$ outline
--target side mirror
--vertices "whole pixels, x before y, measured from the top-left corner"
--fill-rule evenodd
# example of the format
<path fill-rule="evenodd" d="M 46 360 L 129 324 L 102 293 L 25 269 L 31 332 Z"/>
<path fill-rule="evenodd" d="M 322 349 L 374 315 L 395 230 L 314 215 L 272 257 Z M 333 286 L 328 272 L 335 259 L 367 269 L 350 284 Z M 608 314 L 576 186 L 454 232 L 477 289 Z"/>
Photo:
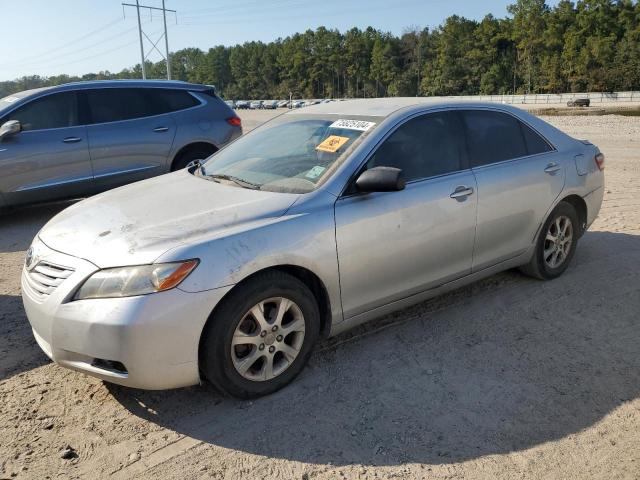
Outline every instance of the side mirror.
<path fill-rule="evenodd" d="M 382 192 L 399 191 L 404 189 L 406 183 L 401 169 L 393 167 L 378 166 L 364 171 L 357 179 L 355 183 L 359 192 Z"/>
<path fill-rule="evenodd" d="M 11 120 L 4 123 L 0 128 L 0 139 L 1 141 L 4 137 L 8 137 L 16 134 L 20 132 L 22 128 L 20 122 L 17 120 Z"/>

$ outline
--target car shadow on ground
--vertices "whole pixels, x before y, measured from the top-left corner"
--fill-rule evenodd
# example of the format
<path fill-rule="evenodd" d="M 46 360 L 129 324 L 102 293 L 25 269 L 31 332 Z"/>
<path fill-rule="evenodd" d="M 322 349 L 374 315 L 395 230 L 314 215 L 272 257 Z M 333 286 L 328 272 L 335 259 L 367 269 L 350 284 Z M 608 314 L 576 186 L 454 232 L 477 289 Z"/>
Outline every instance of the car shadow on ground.
<path fill-rule="evenodd" d="M 0 216 L 0 253 L 24 251 L 28 249 L 34 237 L 43 226 L 55 215 L 72 204 L 73 200 L 55 203 L 31 206 L 13 210 Z"/>
<path fill-rule="evenodd" d="M 640 236 L 595 231 L 584 236 L 573 264 L 562 278 L 549 282 L 532 281 L 516 272 L 506 272 L 374 322 L 320 345 L 303 374 L 287 388 L 270 396 L 250 402 L 223 398 L 207 386 L 163 392 L 149 392 L 108 385 L 113 395 L 125 408 L 142 418 L 210 444 L 265 456 L 313 463 L 391 465 L 415 462 L 438 464 L 525 449 L 587 429 L 617 407 L 638 397 L 640 386 L 640 323 L 637 316 L 640 311 Z"/>

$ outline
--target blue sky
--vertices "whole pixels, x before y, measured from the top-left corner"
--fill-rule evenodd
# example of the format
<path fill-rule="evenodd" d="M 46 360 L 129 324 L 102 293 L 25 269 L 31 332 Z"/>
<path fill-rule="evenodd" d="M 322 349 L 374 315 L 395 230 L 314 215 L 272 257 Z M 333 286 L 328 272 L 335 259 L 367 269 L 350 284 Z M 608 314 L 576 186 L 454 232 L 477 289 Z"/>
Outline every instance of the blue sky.
<path fill-rule="evenodd" d="M 167 8 L 177 10 L 177 17 L 168 17 L 169 42 L 171 50 L 192 46 L 204 49 L 220 44 L 229 45 L 252 40 L 270 41 L 293 33 L 322 25 L 344 31 L 353 26 L 363 27 L 370 26 L 398 34 L 407 26 L 432 27 L 439 25 L 446 17 L 455 14 L 479 20 L 487 13 L 503 18 L 510 0 L 237 0 L 165 0 Z M 114 0 L 1 0 L 3 47 L 0 57 L 0 81 L 32 74 L 47 76 L 61 73 L 78 74 L 103 70 L 117 71 L 140 62 L 140 55 L 135 8 L 127 8 L 124 17 L 121 2 Z M 142 17 L 145 30 L 155 42 L 162 31 L 162 20 L 157 12 L 152 18 L 147 11 Z M 141 4 L 159 6 L 162 0 L 141 0 Z M 162 59 L 155 50 L 149 57 L 153 62 Z M 158 46 L 164 52 L 164 44 L 161 40 Z M 134 4 L 136 0 L 122 0 Z"/>

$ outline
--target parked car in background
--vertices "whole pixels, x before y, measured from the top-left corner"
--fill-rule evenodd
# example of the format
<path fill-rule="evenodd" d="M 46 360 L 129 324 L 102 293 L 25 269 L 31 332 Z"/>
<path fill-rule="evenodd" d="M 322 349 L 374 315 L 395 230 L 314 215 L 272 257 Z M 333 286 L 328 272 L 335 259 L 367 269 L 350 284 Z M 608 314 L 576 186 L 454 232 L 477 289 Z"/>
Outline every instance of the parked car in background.
<path fill-rule="evenodd" d="M 278 102 L 277 105 L 278 108 L 284 108 L 288 107 L 289 103 L 289 100 L 282 100 Z"/>
<path fill-rule="evenodd" d="M 275 100 L 267 100 L 269 101 L 264 101 L 262 104 L 262 108 L 265 109 L 276 109 L 278 106 L 278 102 Z"/>
<path fill-rule="evenodd" d="M 235 109 L 236 107 L 236 105 L 234 101 L 232 100 L 226 100 L 225 102 L 230 108 Z"/>
<path fill-rule="evenodd" d="M 81 197 L 185 167 L 191 160 L 207 158 L 221 147 L 242 134 L 241 121 L 229 107 L 219 98 L 211 87 L 181 82 L 128 80 L 83 82 L 20 92 L 0 99 L 0 207 L 13 206 L 60 199 Z"/>
<path fill-rule="evenodd" d="M 263 104 L 263 101 L 259 100 L 255 100 L 255 101 L 250 102 L 249 108 L 252 109 L 261 109 Z"/>
<path fill-rule="evenodd" d="M 250 102 L 248 101 L 242 100 L 238 100 L 236 103 L 236 109 L 240 110 L 241 109 L 249 109 L 250 107 Z"/>
<path fill-rule="evenodd" d="M 588 98 L 578 98 L 567 102 L 567 106 L 570 107 L 589 107 L 590 105 L 590 99 Z"/>
<path fill-rule="evenodd" d="M 555 279 L 567 269 L 576 251 L 579 239 L 597 216 L 604 196 L 604 157 L 592 143 L 576 140 L 536 117 L 511 106 L 470 102 L 423 101 L 411 97 L 339 102 L 290 111 L 262 125 L 196 166 L 89 198 L 61 212 L 40 231 L 29 250 L 22 274 L 22 299 L 36 339 L 43 351 L 60 365 L 127 386 L 151 389 L 176 388 L 208 380 L 220 389 L 241 398 L 263 395 L 283 387 L 303 369 L 318 339 L 337 334 L 369 320 L 515 266 L 538 279 Z"/>
<path fill-rule="evenodd" d="M 301 100 L 294 100 L 291 104 L 291 108 L 292 108 L 296 109 L 301 108 L 304 106 L 305 102 Z"/>

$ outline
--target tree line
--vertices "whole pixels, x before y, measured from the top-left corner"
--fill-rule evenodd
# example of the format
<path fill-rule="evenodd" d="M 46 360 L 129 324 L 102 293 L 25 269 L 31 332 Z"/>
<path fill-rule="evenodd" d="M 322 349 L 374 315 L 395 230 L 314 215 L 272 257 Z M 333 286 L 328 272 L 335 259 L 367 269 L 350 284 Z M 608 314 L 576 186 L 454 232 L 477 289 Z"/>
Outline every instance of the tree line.
<path fill-rule="evenodd" d="M 499 18 L 488 15 L 478 22 L 454 14 L 435 29 L 409 27 L 399 36 L 370 27 L 365 29 L 353 28 L 345 32 L 321 27 L 267 43 L 253 41 L 233 46 L 216 46 L 206 51 L 196 48 L 187 48 L 171 53 L 172 78 L 198 83 L 214 85 L 223 97 L 237 99 L 288 98 L 290 91 L 295 98 L 320 98 L 540 93 L 640 90 L 640 3 L 636 0 L 561 0 L 552 8 L 542 0 L 518 0 L 508 7 L 509 17 Z M 48 77 L 31 76 L 0 83 L 0 97 L 20 90 L 81 80 L 141 78 L 141 68 L 140 64 L 117 73 L 106 71 L 78 76 L 60 75 Z M 161 62 L 145 64 L 148 78 L 165 78 L 167 64 Z"/>

